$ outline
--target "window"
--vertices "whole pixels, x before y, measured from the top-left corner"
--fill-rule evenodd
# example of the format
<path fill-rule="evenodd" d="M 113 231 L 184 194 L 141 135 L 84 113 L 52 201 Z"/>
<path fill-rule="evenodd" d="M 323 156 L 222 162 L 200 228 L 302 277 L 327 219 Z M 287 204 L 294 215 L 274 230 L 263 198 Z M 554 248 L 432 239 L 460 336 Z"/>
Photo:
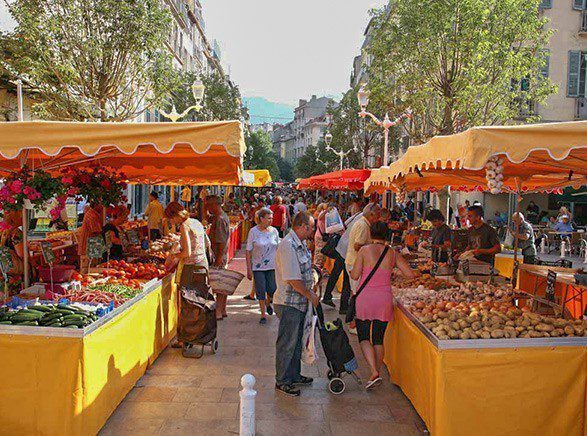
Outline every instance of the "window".
<path fill-rule="evenodd" d="M 545 79 L 549 77 L 549 71 L 550 55 L 549 50 L 543 50 L 545 60 L 544 64 L 543 64 L 540 72 L 541 76 Z"/>
<path fill-rule="evenodd" d="M 548 9 L 552 8 L 552 0 L 541 0 L 539 6 L 540 9 Z"/>
<path fill-rule="evenodd" d="M 580 10 L 587 10 L 587 0 L 573 0 L 573 9 Z"/>
<path fill-rule="evenodd" d="M 568 97 L 585 97 L 585 91 L 587 67 L 587 52 L 575 51 L 569 51 L 568 71 L 567 94 Z"/>

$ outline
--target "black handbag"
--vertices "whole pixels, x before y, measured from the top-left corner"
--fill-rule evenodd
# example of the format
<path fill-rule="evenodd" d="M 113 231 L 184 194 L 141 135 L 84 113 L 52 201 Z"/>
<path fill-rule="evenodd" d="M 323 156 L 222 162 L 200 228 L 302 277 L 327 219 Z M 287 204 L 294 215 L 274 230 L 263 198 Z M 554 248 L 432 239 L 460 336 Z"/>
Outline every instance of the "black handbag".
<path fill-rule="evenodd" d="M 337 233 L 332 233 L 329 237 L 324 246 L 321 250 L 321 253 L 325 256 L 332 259 L 336 259 L 338 254 L 336 248 L 342 236 Z"/>
<path fill-rule="evenodd" d="M 378 269 L 386 255 L 389 250 L 389 246 L 386 245 L 381 255 L 376 264 L 370 273 L 354 295 L 350 298 L 345 320 L 345 322 L 350 323 L 355 318 L 356 314 L 356 300 L 359 295 L 371 279 L 375 273 Z"/>

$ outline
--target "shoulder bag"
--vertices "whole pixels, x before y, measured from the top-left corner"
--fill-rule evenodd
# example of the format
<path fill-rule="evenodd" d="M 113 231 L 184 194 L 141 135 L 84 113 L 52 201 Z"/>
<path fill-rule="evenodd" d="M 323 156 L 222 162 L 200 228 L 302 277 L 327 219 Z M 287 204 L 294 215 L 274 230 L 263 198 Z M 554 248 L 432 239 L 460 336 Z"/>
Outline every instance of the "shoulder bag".
<path fill-rule="evenodd" d="M 345 322 L 349 323 L 355 318 L 356 314 L 356 300 L 359 295 L 366 286 L 380 266 L 387 253 L 389 250 L 389 246 L 386 245 L 376 264 L 370 273 L 366 278 L 357 291 L 349 300 L 349 305 L 346 316 Z"/>

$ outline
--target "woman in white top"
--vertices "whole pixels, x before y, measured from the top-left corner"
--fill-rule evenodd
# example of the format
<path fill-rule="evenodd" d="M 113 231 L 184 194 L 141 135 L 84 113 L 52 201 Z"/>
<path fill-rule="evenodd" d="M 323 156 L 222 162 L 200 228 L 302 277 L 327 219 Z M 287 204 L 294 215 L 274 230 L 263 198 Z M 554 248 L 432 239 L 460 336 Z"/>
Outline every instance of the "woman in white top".
<path fill-rule="evenodd" d="M 265 314 L 273 315 L 273 310 L 270 303 L 270 297 L 272 297 L 276 289 L 275 272 L 275 257 L 279 241 L 279 235 L 277 229 L 271 226 L 273 218 L 273 214 L 269 208 L 262 208 L 256 212 L 256 221 L 257 225 L 250 230 L 248 237 L 246 251 L 247 275 L 249 280 L 254 280 L 254 284 L 256 295 L 260 305 L 261 315 L 260 324 L 266 324 L 267 320 Z"/>

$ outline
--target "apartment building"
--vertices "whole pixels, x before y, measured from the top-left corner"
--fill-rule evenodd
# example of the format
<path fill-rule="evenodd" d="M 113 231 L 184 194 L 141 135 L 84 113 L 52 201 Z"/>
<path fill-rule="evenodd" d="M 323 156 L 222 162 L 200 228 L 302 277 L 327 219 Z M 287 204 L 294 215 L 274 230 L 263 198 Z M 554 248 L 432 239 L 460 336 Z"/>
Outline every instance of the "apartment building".
<path fill-rule="evenodd" d="M 333 99 L 326 97 L 318 97 L 313 94 L 310 100 L 300 99 L 298 105 L 294 110 L 294 119 L 290 124 L 291 133 L 293 141 L 290 140 L 285 150 L 285 159 L 294 164 L 299 158 L 305 154 L 306 150 L 309 146 L 317 146 L 319 141 L 323 136 L 326 131 L 327 126 L 326 113 L 328 108 L 336 103 Z"/>
<path fill-rule="evenodd" d="M 273 127 L 272 137 L 273 149 L 274 152 L 283 159 L 286 159 L 291 162 L 291 152 L 288 159 L 288 150 L 293 150 L 295 141 L 295 138 L 293 126 L 293 121 L 289 122 L 284 125 L 280 124 L 275 124 Z"/>
<path fill-rule="evenodd" d="M 553 29 L 554 33 L 547 48 L 549 60 L 543 72 L 550 77 L 552 82 L 558 85 L 558 93 L 549 97 L 544 105 L 537 105 L 534 109 L 544 122 L 578 120 L 587 119 L 587 80 L 587 0 L 542 0 L 540 5 L 541 13 L 550 20 L 549 26 Z"/>

